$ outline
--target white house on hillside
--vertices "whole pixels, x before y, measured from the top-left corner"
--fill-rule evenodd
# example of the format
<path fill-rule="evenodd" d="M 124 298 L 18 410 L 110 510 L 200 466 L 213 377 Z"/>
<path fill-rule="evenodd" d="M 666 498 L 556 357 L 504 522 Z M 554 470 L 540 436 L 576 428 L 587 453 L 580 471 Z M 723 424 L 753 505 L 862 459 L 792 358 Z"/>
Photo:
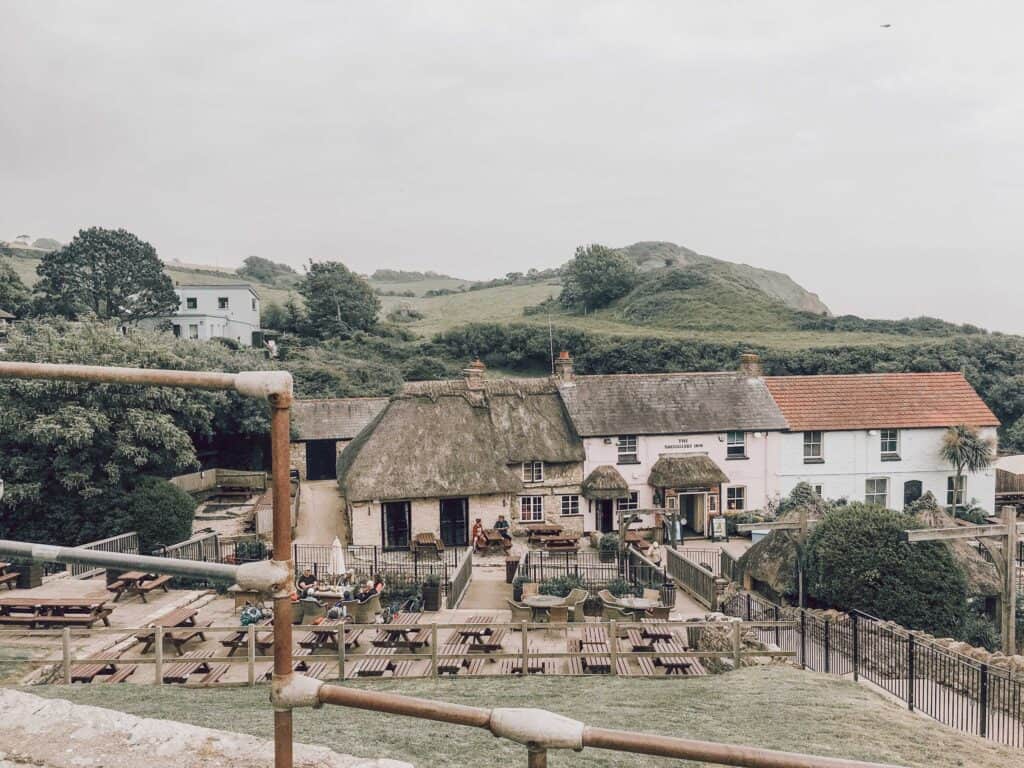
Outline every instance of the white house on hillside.
<path fill-rule="evenodd" d="M 154 327 L 168 321 L 175 336 L 197 340 L 207 340 L 215 338 L 226 338 L 235 340 L 244 346 L 262 345 L 262 332 L 260 326 L 260 300 L 254 289 L 247 283 L 213 285 L 205 284 L 177 284 L 175 288 L 180 300 L 178 311 L 173 316 L 153 319 L 143 322 L 143 326 Z"/>
<path fill-rule="evenodd" d="M 783 436 L 777 470 L 781 494 L 787 494 L 800 481 L 808 482 L 825 498 L 840 498 L 877 503 L 897 510 L 930 490 L 940 503 L 962 505 L 974 502 L 991 511 L 995 497 L 995 468 L 966 476 L 964 487 L 955 487 L 954 469 L 939 456 L 943 435 L 947 427 L 963 424 L 976 427 L 995 445 L 999 421 L 960 373 L 897 373 L 883 374 L 766 377 L 764 381 L 789 425 Z"/>

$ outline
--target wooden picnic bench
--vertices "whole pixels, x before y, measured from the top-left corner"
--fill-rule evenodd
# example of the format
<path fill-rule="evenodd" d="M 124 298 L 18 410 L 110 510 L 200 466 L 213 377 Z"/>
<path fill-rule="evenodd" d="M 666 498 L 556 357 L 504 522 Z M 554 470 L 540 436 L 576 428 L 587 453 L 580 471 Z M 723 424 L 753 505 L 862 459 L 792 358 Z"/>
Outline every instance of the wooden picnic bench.
<path fill-rule="evenodd" d="M 144 602 L 148 602 L 146 595 L 156 589 L 161 588 L 166 592 L 168 591 L 168 583 L 172 580 L 172 576 L 135 571 L 131 571 L 122 574 L 107 586 L 107 590 L 114 593 L 114 602 L 118 602 L 123 595 L 138 595 Z"/>
<path fill-rule="evenodd" d="M 551 537 L 559 537 L 564 532 L 562 526 L 548 523 L 530 523 L 523 526 L 528 531 L 528 543 L 534 543 L 541 542 Z"/>
<path fill-rule="evenodd" d="M 653 639 L 644 637 L 640 629 L 635 628 L 627 629 L 627 640 L 631 647 L 631 650 L 635 652 L 645 652 L 654 650 Z"/>
<path fill-rule="evenodd" d="M 372 643 L 376 647 L 406 648 L 413 650 L 429 644 L 430 630 L 418 626 L 424 614 L 420 613 L 399 612 L 394 615 L 390 623 L 382 625 Z"/>
<path fill-rule="evenodd" d="M 512 545 L 512 539 L 501 535 L 499 531 L 495 529 L 485 529 L 477 538 L 474 542 L 474 549 L 478 552 L 485 554 L 496 548 L 507 550 L 511 549 Z"/>
<path fill-rule="evenodd" d="M 337 650 L 337 637 L 338 627 L 344 623 L 344 619 L 340 618 L 335 619 L 325 618 L 315 629 L 308 632 L 299 639 L 299 643 L 300 647 L 314 650 L 329 646 L 333 646 L 334 650 Z"/>
<path fill-rule="evenodd" d="M 390 657 L 395 653 L 395 648 L 374 647 L 369 649 L 364 657 L 353 665 L 350 675 L 354 677 L 381 676 L 393 668 L 394 662 Z"/>
<path fill-rule="evenodd" d="M 653 641 L 671 641 L 677 639 L 674 631 L 671 625 L 663 621 L 654 619 L 641 619 L 641 630 L 642 636 Z"/>
<path fill-rule="evenodd" d="M 199 672 L 208 676 L 211 672 L 211 667 L 207 659 L 214 657 L 214 651 L 191 651 L 183 655 L 180 661 L 166 668 L 163 672 L 163 683 L 186 683 L 191 676 Z"/>
<path fill-rule="evenodd" d="M 493 653 L 502 651 L 502 644 L 508 630 L 503 629 L 497 629 L 490 634 L 481 635 L 474 639 L 469 640 L 469 650 L 472 652 Z"/>
<path fill-rule="evenodd" d="M 18 573 L 8 573 L 7 569 L 11 567 L 11 564 L 7 562 L 0 562 L 0 585 L 6 585 L 10 591 L 16 588 L 19 575 Z"/>
<path fill-rule="evenodd" d="M 116 670 L 116 665 L 112 662 L 95 662 L 85 661 L 85 662 L 72 665 L 70 673 L 71 683 L 91 683 L 95 677 L 102 675 L 112 675 Z"/>
<path fill-rule="evenodd" d="M 650 544 L 638 531 L 627 531 L 624 537 L 624 541 L 641 552 L 647 552 L 650 548 Z"/>
<path fill-rule="evenodd" d="M 431 532 L 416 533 L 410 543 L 410 549 L 416 554 L 427 552 L 440 556 L 445 547 L 443 541 Z"/>
<path fill-rule="evenodd" d="M 543 652 L 539 649 L 535 648 L 530 650 L 530 654 L 527 669 L 527 674 L 554 674 L 556 670 L 555 664 L 553 660 L 539 658 L 539 654 Z M 498 661 L 498 668 L 501 675 L 521 675 L 523 667 L 521 658 L 514 659 L 506 659 Z"/>
<path fill-rule="evenodd" d="M 243 627 L 228 637 L 221 640 L 221 645 L 229 649 L 227 656 L 231 657 L 238 649 L 247 648 L 249 631 L 247 627 Z M 265 655 L 272 648 L 274 643 L 272 631 L 266 630 L 262 631 L 255 631 L 255 646 L 257 655 Z M 272 617 L 262 620 L 255 625 L 258 627 L 272 626 Z"/>
<path fill-rule="evenodd" d="M 584 625 L 580 641 L 582 645 L 595 644 L 603 644 L 607 645 L 609 641 L 609 629 L 605 626 L 597 623 L 593 625 Z"/>
<path fill-rule="evenodd" d="M 460 675 L 473 676 L 480 676 L 484 674 L 484 666 L 487 660 L 479 657 L 474 659 L 468 659 L 466 663 L 459 672 Z"/>
<path fill-rule="evenodd" d="M 464 640 L 472 638 L 478 640 L 483 636 L 491 634 L 493 630 L 490 625 L 494 623 L 495 619 L 493 616 L 479 615 L 475 615 L 468 618 L 465 623 L 469 626 L 460 627 L 457 631 L 458 636 Z"/>
<path fill-rule="evenodd" d="M 443 674 L 456 675 L 466 666 L 469 660 L 466 657 L 469 651 L 469 647 L 467 643 L 457 641 L 440 646 L 438 650 L 437 670 L 438 674 Z"/>
<path fill-rule="evenodd" d="M 696 657 L 686 655 L 688 649 L 681 643 L 677 641 L 662 641 L 655 643 L 655 650 L 663 655 L 655 657 L 654 665 L 664 667 L 666 675 L 706 674 Z"/>
<path fill-rule="evenodd" d="M 156 627 L 165 627 L 164 639 L 172 643 L 178 656 L 183 654 L 182 646 L 194 639 L 205 641 L 205 629 L 213 624 L 208 621 L 201 625 L 196 623 L 197 610 L 185 607 L 173 610 L 152 622 L 148 626 L 148 630 L 135 636 L 137 640 L 144 643 L 142 654 L 147 653 L 156 642 Z"/>
<path fill-rule="evenodd" d="M 579 537 L 558 535 L 559 536 L 549 536 L 542 539 L 543 543 L 544 549 L 548 551 L 578 551 L 579 548 L 578 543 Z"/>
<path fill-rule="evenodd" d="M 67 599 L 20 597 L 0 598 L 0 624 L 31 627 L 74 626 L 90 627 L 98 621 L 102 622 L 109 627 L 109 616 L 113 609 L 106 607 L 106 600 L 84 599 Z"/>

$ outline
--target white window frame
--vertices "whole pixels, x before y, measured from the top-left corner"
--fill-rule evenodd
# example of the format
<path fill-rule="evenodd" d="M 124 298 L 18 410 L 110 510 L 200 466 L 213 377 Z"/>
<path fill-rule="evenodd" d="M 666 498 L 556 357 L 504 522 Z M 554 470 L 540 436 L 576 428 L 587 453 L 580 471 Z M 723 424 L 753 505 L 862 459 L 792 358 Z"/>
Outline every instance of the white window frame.
<path fill-rule="evenodd" d="M 819 498 L 824 499 L 824 485 L 819 483 L 820 484 L 812 484 L 812 490 L 817 494 Z"/>
<path fill-rule="evenodd" d="M 197 340 L 200 338 L 199 334 L 199 330 L 200 326 L 197 324 L 188 324 L 188 339 L 193 340 Z"/>
<path fill-rule="evenodd" d="M 529 461 L 522 463 L 522 478 L 524 483 L 540 483 L 544 481 L 544 463 L 541 461 Z"/>
<path fill-rule="evenodd" d="M 707 496 L 707 510 L 708 514 L 718 514 L 719 496 L 717 493 L 709 493 Z"/>
<path fill-rule="evenodd" d="M 531 522 L 544 522 L 544 497 L 539 495 L 519 496 L 520 518 L 520 522 L 528 523 Z"/>
<path fill-rule="evenodd" d="M 746 438 L 748 434 L 744 431 L 728 431 L 726 437 L 726 459 L 738 459 L 747 458 L 746 448 L 747 444 Z M 735 452 L 736 447 L 739 451 Z"/>
<path fill-rule="evenodd" d="M 185 297 L 185 305 L 186 309 L 194 310 L 198 308 L 198 298 L 193 296 Z"/>
<path fill-rule="evenodd" d="M 229 296 L 217 296 L 217 305 L 219 310 L 226 310 L 230 308 Z"/>
<path fill-rule="evenodd" d="M 639 464 L 638 449 L 638 440 L 636 435 L 620 435 L 617 439 L 617 464 Z M 628 450 L 631 446 L 632 450 Z"/>
<path fill-rule="evenodd" d="M 560 516 L 565 517 L 574 516 L 578 516 L 582 514 L 580 510 L 580 499 L 579 495 L 573 494 L 569 494 L 560 496 Z"/>
<path fill-rule="evenodd" d="M 747 492 L 747 487 L 742 485 L 735 485 L 726 487 L 726 511 L 736 512 L 746 510 Z M 738 499 L 739 505 L 737 506 L 729 507 L 730 502 L 735 503 Z M 739 491 L 738 497 L 735 491 Z"/>
<path fill-rule="evenodd" d="M 630 491 L 628 497 L 616 499 L 616 512 L 624 512 L 635 511 L 639 509 L 638 498 L 638 491 Z"/>
<path fill-rule="evenodd" d="M 888 503 L 890 488 L 890 482 L 888 477 L 872 477 L 865 479 L 865 487 L 864 500 L 865 504 L 875 504 L 883 507 L 888 508 Z M 884 494 L 878 491 L 876 486 L 874 486 L 875 490 L 869 491 L 869 483 L 884 483 Z M 873 498 L 884 495 L 884 500 L 880 503 Z"/>
<path fill-rule="evenodd" d="M 889 428 L 879 430 L 879 447 L 882 460 L 890 460 L 899 459 L 900 455 L 900 429 Z M 886 450 L 887 444 L 891 444 L 892 450 Z"/>
<path fill-rule="evenodd" d="M 824 432 L 819 430 L 809 430 L 802 433 L 803 459 L 805 463 L 822 463 L 824 460 Z M 808 448 L 812 446 L 817 446 L 817 452 L 808 454 Z M 808 439 L 815 435 L 819 436 L 817 440 Z"/>
<path fill-rule="evenodd" d="M 966 475 L 949 475 L 947 479 L 946 501 L 947 505 L 956 508 L 965 506 L 966 498 L 965 494 L 967 481 Z M 955 490 L 955 498 L 954 495 L 954 484 L 960 485 Z"/>

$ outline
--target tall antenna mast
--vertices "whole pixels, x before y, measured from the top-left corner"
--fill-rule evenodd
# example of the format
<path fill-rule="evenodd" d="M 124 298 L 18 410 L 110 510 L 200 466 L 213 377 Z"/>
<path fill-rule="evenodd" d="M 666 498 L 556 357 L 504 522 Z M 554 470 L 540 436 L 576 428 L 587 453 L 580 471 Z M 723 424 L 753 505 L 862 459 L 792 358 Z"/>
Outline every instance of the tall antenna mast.
<path fill-rule="evenodd" d="M 555 375 L 555 362 L 553 340 L 552 322 L 550 313 L 548 313 L 549 339 L 551 375 Z"/>

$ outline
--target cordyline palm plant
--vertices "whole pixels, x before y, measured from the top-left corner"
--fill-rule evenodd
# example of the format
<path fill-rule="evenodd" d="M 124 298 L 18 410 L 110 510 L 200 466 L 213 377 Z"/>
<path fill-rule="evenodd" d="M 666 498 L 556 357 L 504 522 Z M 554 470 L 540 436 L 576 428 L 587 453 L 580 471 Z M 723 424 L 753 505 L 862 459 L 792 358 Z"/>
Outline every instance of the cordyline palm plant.
<path fill-rule="evenodd" d="M 957 495 L 956 491 L 963 487 L 963 477 L 965 471 L 973 473 L 979 472 L 991 466 L 995 458 L 995 450 L 991 441 L 981 436 L 977 428 L 964 425 L 958 425 L 948 428 L 943 437 L 940 453 L 943 459 L 947 461 L 954 467 L 956 475 L 952 508 L 955 514 Z"/>

